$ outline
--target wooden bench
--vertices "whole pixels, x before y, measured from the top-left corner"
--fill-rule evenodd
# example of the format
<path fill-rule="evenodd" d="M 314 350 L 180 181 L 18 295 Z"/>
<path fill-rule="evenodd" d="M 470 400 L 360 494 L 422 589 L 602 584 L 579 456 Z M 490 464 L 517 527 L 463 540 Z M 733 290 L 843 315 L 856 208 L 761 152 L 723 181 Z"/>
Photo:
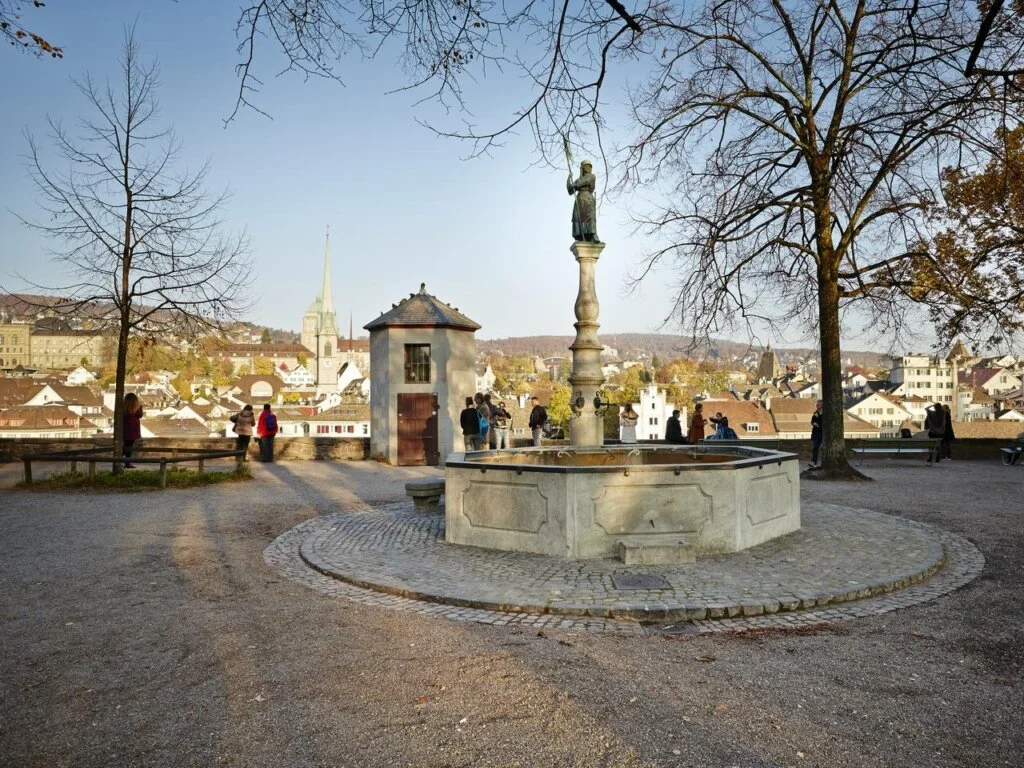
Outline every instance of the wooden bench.
<path fill-rule="evenodd" d="M 78 463 L 83 461 L 87 466 L 87 474 L 90 479 L 95 477 L 96 465 L 109 463 L 114 467 L 123 467 L 127 464 L 145 464 L 158 465 L 160 488 L 166 488 L 168 464 L 174 465 L 189 462 L 196 462 L 199 475 L 204 472 L 206 461 L 221 458 L 236 458 L 236 471 L 241 471 L 245 457 L 245 451 L 239 450 L 195 449 L 173 446 L 166 448 L 148 448 L 144 446 L 136 446 L 131 457 L 113 458 L 111 445 L 102 447 L 50 453 L 25 454 L 22 459 L 24 467 L 24 481 L 28 486 L 33 483 L 32 462 L 70 462 L 71 473 L 76 472 Z M 171 453 L 170 457 L 162 456 L 146 457 L 145 452 L 158 453 Z"/>
<path fill-rule="evenodd" d="M 416 509 L 428 511 L 436 509 L 445 490 L 445 478 L 422 478 L 406 481 L 405 486 L 406 494 L 413 499 Z"/>
<path fill-rule="evenodd" d="M 1022 455 L 1024 455 L 1024 439 L 1019 439 L 1011 445 L 1000 449 L 1001 453 L 1001 457 L 1003 465 L 1008 466 L 1013 465 L 1019 462 Z"/>
<path fill-rule="evenodd" d="M 741 439 L 721 439 L 703 438 L 698 443 L 699 446 L 713 447 L 718 446 L 731 446 L 761 448 L 778 451 L 780 448 L 780 439 L 761 438 Z"/>
<path fill-rule="evenodd" d="M 849 451 L 860 458 L 858 463 L 862 463 L 864 456 L 925 456 L 928 463 L 938 460 L 940 439 L 904 438 L 900 439 L 870 439 L 850 441 Z"/>

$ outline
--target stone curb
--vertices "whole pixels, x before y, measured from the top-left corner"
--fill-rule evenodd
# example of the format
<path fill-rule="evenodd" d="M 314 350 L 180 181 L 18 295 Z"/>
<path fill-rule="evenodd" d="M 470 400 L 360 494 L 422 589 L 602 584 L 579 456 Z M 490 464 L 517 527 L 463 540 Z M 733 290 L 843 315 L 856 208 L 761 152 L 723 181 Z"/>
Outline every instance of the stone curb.
<path fill-rule="evenodd" d="M 299 556 L 306 565 L 327 577 L 339 580 L 357 587 L 412 600 L 503 613 L 551 614 L 561 616 L 635 620 L 645 624 L 687 621 L 702 621 L 748 617 L 805 610 L 854 601 L 900 590 L 929 578 L 942 567 L 946 559 L 945 550 L 940 546 L 932 564 L 918 571 L 906 573 L 843 593 L 820 592 L 790 596 L 783 594 L 776 598 L 709 605 L 695 603 L 672 606 L 663 603 L 621 602 L 604 607 L 578 603 L 544 604 L 524 602 L 518 603 L 503 603 L 476 599 L 468 595 L 462 596 L 396 587 L 367 580 L 337 570 L 337 566 L 326 562 L 308 550 L 306 538 L 299 546 Z"/>
<path fill-rule="evenodd" d="M 474 600 L 469 594 L 441 599 L 418 590 L 385 588 L 361 578 L 342 578 L 315 557 L 301 552 L 303 544 L 330 522 L 330 518 L 315 518 L 285 533 L 265 549 L 265 561 L 289 577 L 320 591 L 343 596 L 356 602 L 452 619 L 503 625 L 525 625 L 589 631 L 644 632 L 639 624 L 681 622 L 682 629 L 670 627 L 655 631 L 721 632 L 760 628 L 789 628 L 882 614 L 938 598 L 972 581 L 984 568 L 984 558 L 974 545 L 962 537 L 922 523 L 900 518 L 903 522 L 934 533 L 939 538 L 936 562 L 915 573 L 899 573 L 885 580 L 839 594 L 823 593 L 782 595 L 775 599 L 703 605 L 685 605 L 675 609 L 659 603 L 621 603 L 608 608 L 591 606 L 530 606 Z"/>

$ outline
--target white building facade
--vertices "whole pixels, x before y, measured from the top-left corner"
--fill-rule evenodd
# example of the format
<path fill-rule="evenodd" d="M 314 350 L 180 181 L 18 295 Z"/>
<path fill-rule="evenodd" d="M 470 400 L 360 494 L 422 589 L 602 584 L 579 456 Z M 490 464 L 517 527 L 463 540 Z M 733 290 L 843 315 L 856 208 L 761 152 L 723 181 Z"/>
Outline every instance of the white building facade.
<path fill-rule="evenodd" d="M 639 392 L 639 401 L 633 403 L 633 408 L 640 417 L 636 426 L 636 434 L 637 440 L 664 440 L 666 425 L 677 405 L 667 401 L 666 391 L 652 384 Z M 680 418 L 682 431 L 685 435 L 687 431 L 687 410 L 682 407 Z"/>

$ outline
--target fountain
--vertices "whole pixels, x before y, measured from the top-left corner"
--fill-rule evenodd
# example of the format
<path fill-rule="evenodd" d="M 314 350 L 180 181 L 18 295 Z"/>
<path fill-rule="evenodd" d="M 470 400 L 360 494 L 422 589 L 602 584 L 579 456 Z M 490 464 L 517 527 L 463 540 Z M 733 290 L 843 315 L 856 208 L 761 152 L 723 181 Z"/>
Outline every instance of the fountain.
<path fill-rule="evenodd" d="M 799 469 L 796 455 L 752 447 L 663 445 L 603 446 L 603 403 L 598 395 L 603 379 L 597 333 L 599 308 L 595 287 L 596 264 L 606 244 L 597 241 L 593 198 L 594 176 L 585 162 L 578 180 L 569 180 L 568 189 L 578 192 L 573 218 L 575 243 L 570 248 L 580 268 L 573 350 L 570 447 L 537 447 L 450 455 L 445 468 L 446 540 L 451 543 L 503 550 L 561 556 L 576 559 L 617 556 L 627 563 L 686 563 L 699 556 L 740 551 L 800 529 Z"/>

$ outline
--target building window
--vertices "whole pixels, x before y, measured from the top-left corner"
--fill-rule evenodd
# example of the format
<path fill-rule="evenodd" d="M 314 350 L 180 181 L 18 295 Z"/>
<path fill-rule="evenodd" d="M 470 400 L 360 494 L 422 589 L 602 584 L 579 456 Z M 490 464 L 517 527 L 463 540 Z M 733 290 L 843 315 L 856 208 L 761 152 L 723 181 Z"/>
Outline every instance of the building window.
<path fill-rule="evenodd" d="M 405 352 L 405 383 L 430 383 L 430 344 L 406 344 L 404 348 Z"/>
<path fill-rule="evenodd" d="M 343 433 L 343 426 L 341 425 L 335 425 L 334 429 L 335 433 L 339 433 L 339 434 Z"/>
<path fill-rule="evenodd" d="M 747 433 L 754 433 L 759 432 L 759 423 L 747 423 L 743 425 Z"/>

